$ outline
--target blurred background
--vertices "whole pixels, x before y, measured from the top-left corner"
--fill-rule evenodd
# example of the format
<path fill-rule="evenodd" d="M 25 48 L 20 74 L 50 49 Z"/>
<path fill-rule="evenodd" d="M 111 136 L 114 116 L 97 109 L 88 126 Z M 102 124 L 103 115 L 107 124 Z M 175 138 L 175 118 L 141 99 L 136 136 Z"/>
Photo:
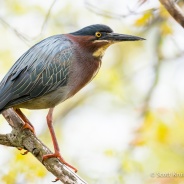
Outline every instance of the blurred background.
<path fill-rule="evenodd" d="M 72 32 L 91 24 L 101 23 L 109 25 L 115 32 L 140 36 L 146 38 L 146 41 L 136 42 L 126 42 L 114 45 L 108 48 L 104 57 L 102 67 L 97 77 L 74 97 L 57 106 L 54 113 L 54 125 L 63 157 L 72 165 L 79 169 L 78 174 L 90 184 L 177 184 L 184 184 L 184 82 L 184 50 L 183 43 L 184 33 L 183 29 L 167 12 L 157 1 L 153 1 L 123 0 L 83 0 L 73 1 L 49 0 L 45 1 L 35 0 L 28 1 L 24 0 L 0 0 L 0 80 L 6 74 L 12 65 L 26 50 L 39 41 L 49 36 L 56 34 Z M 23 157 L 17 149 L 0 145 L 0 184 L 48 184 L 55 179 L 30 153 Z M 23 110 L 35 127 L 37 136 L 53 151 L 53 146 L 45 118 L 48 110 Z M 8 133 L 12 130 L 1 115 L 0 120 L 0 133 Z M 169 173 L 181 174 L 176 177 L 165 176 Z M 179 6 L 184 9 L 184 2 L 179 0 Z"/>

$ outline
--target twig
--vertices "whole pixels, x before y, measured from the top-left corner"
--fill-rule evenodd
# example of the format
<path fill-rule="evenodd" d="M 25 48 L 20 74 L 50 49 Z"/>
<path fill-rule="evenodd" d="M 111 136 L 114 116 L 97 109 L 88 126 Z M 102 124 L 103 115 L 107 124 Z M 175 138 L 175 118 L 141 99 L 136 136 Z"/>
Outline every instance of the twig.
<path fill-rule="evenodd" d="M 181 9 L 175 2 L 174 0 L 160 0 L 160 2 L 165 8 L 172 17 L 184 28 L 184 14 Z"/>
<path fill-rule="evenodd" d="M 157 8 L 153 8 L 140 12 L 137 11 L 137 10 L 140 6 L 140 4 L 136 5 L 136 7 L 132 9 L 131 10 L 128 6 L 127 9 L 129 10 L 128 13 L 124 14 L 119 14 L 115 13 L 105 10 L 100 9 L 99 7 L 94 5 L 90 3 L 86 0 L 85 0 L 85 4 L 87 9 L 92 12 L 96 14 L 107 18 L 116 19 L 120 19 L 120 20 L 124 18 L 126 18 L 132 15 L 139 15 L 144 13 L 148 11 L 157 11 Z"/>
<path fill-rule="evenodd" d="M 0 144 L 13 147 L 22 148 L 27 150 L 31 153 L 42 163 L 42 159 L 43 155 L 53 153 L 33 134 L 30 130 L 24 129 L 23 131 L 22 127 L 24 123 L 15 112 L 13 109 L 8 109 L 4 111 L 3 110 L 2 114 L 12 128 L 12 132 L 4 135 L 0 134 Z M 51 159 L 44 160 L 44 164 L 45 168 L 58 178 L 61 181 L 65 184 L 88 184 L 75 173 L 68 168 L 56 158 L 49 158 Z"/>
<path fill-rule="evenodd" d="M 54 0 L 50 6 L 48 11 L 46 15 L 42 25 L 41 28 L 40 34 L 37 36 L 41 35 L 42 35 L 42 34 L 49 19 L 52 9 L 54 6 L 57 0 Z"/>
<path fill-rule="evenodd" d="M 0 16 L 0 21 L 4 26 L 8 27 L 11 31 L 15 33 L 15 35 L 25 43 L 27 44 L 25 45 L 28 45 L 28 41 L 29 41 L 27 37 L 28 36 L 26 36 L 22 33 L 20 32 L 9 24 L 10 23 L 6 22 L 4 18 Z"/>
<path fill-rule="evenodd" d="M 156 55 L 159 56 L 155 58 L 155 64 L 153 68 L 154 70 L 154 75 L 155 73 L 154 78 L 152 84 L 149 89 L 144 100 L 144 104 L 143 109 L 141 113 L 141 117 L 145 117 L 146 115 L 149 111 L 149 104 L 151 100 L 157 86 L 159 81 L 161 72 L 160 69 L 162 65 L 162 63 L 160 51 L 160 41 L 161 37 L 160 33 L 158 33 L 157 38 L 155 41 L 155 47 L 154 45 L 155 51 L 155 57 Z"/>
<path fill-rule="evenodd" d="M 18 30 L 13 27 L 2 17 L 0 15 L 0 21 L 3 25 L 7 27 L 16 34 L 18 38 L 19 38 L 25 43 L 29 46 L 29 42 L 37 39 L 42 35 L 46 25 L 49 19 L 52 9 L 54 6 L 57 0 L 53 0 L 53 1 L 48 10 L 43 22 L 41 26 L 41 29 L 39 34 L 33 37 L 29 37 L 29 36 L 22 33 Z"/>

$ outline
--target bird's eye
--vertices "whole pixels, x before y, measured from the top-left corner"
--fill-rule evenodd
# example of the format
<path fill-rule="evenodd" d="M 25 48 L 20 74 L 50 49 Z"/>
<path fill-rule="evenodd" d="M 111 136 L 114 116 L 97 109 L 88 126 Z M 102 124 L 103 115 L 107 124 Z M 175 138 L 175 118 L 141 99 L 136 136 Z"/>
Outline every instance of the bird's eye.
<path fill-rule="evenodd" d="M 103 35 L 99 32 L 96 32 L 95 35 L 98 39 L 99 38 Z"/>

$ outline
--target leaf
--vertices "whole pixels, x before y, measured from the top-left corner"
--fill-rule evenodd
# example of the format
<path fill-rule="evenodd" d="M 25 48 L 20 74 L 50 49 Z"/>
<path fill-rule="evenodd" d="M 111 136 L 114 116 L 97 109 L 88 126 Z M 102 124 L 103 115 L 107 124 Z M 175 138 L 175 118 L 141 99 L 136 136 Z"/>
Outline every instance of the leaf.
<path fill-rule="evenodd" d="M 139 27 L 144 26 L 146 26 L 150 21 L 153 17 L 153 15 L 152 11 L 146 11 L 140 18 L 135 21 L 134 25 Z"/>
<path fill-rule="evenodd" d="M 171 35 L 173 32 L 173 30 L 171 26 L 168 26 L 170 25 L 166 22 L 163 22 L 160 27 L 161 33 L 164 35 Z"/>
<path fill-rule="evenodd" d="M 157 132 L 157 138 L 158 142 L 163 143 L 165 143 L 167 139 L 168 134 L 168 130 L 169 131 L 167 126 L 163 123 L 162 122 L 158 124 L 157 130 L 156 134 Z"/>

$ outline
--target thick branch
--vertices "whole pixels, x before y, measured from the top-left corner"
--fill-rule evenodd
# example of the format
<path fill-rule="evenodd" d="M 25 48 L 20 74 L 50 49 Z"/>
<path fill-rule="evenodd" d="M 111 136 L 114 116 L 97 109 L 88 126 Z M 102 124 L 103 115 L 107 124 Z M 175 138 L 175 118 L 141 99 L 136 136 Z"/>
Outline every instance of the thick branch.
<path fill-rule="evenodd" d="M 26 129 L 22 130 L 22 125 L 23 127 L 24 123 L 15 112 L 13 109 L 6 109 L 2 114 L 12 128 L 12 132 L 10 134 L 6 134 L 4 135 L 0 134 L 0 144 L 19 148 L 23 148 L 27 150 L 31 153 L 42 163 L 42 159 L 43 155 L 52 153 L 33 133 L 29 130 Z M 44 167 L 58 178 L 65 184 L 88 184 L 80 178 L 74 172 L 69 169 L 56 158 L 51 158 L 44 161 Z"/>
<path fill-rule="evenodd" d="M 8 137 L 8 134 L 3 135 L 5 134 L 0 134 L 0 144 L 2 145 L 14 147 L 14 145 L 12 145 Z"/>
<path fill-rule="evenodd" d="M 175 0 L 160 0 L 160 2 L 166 9 L 173 18 L 184 28 L 184 15 L 181 9 L 174 1 Z"/>

